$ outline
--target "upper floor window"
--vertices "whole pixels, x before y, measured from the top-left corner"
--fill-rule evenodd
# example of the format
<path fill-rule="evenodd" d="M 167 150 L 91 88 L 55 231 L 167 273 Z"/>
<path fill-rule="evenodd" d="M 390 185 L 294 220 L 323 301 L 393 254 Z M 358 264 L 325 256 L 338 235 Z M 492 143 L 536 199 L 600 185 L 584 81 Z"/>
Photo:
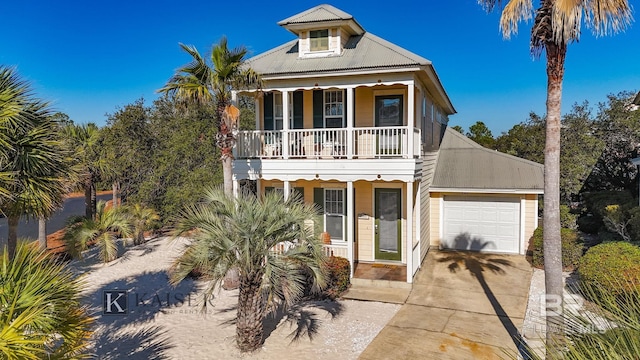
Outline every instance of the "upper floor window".
<path fill-rule="evenodd" d="M 284 109 L 283 102 L 282 93 L 276 91 L 273 96 L 273 102 L 274 102 L 273 106 L 274 118 L 274 130 L 283 130 L 283 107 Z M 293 128 L 293 114 L 292 93 L 289 93 L 288 102 L 289 115 L 288 117 L 290 120 L 290 128 Z"/>
<path fill-rule="evenodd" d="M 324 92 L 324 112 L 325 128 L 339 128 L 344 127 L 344 99 L 342 90 L 328 90 Z"/>
<path fill-rule="evenodd" d="M 310 51 L 325 51 L 329 50 L 329 32 L 327 28 L 323 30 L 315 30 L 309 32 L 310 47 Z"/>

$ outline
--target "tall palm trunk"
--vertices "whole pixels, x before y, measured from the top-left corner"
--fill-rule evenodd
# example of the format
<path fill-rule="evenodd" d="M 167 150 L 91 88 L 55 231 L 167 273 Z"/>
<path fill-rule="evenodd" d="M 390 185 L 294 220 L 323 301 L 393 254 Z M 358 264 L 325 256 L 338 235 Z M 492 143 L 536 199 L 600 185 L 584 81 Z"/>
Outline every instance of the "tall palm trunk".
<path fill-rule="evenodd" d="M 229 101 L 222 99 L 218 101 L 216 108 L 216 114 L 218 125 L 218 132 L 216 140 L 217 145 L 221 150 L 221 157 L 223 172 L 223 178 L 224 190 L 227 195 L 232 196 L 233 194 L 233 170 L 232 165 L 233 155 L 232 151 L 235 141 L 232 129 L 229 128 L 227 123 L 223 119 L 223 115 L 225 108 L 229 105 Z"/>
<path fill-rule="evenodd" d="M 113 208 L 117 208 L 119 204 L 118 204 L 119 184 L 117 181 L 114 181 L 112 185 L 112 206 Z"/>
<path fill-rule="evenodd" d="M 93 219 L 95 215 L 97 203 L 96 198 L 96 190 L 93 175 L 89 174 L 85 180 L 84 188 L 85 196 L 85 217 L 88 219 Z"/>
<path fill-rule="evenodd" d="M 38 220 L 38 237 L 39 247 L 42 251 L 47 249 L 47 245 L 46 224 L 46 218 L 44 217 L 39 217 Z"/>
<path fill-rule="evenodd" d="M 263 334 L 263 320 L 265 311 L 263 297 L 261 291 L 261 280 L 262 274 L 254 274 L 251 276 L 243 276 L 240 282 L 237 315 L 236 339 L 239 349 L 243 352 L 248 352 L 253 351 L 259 348 L 262 342 Z"/>
<path fill-rule="evenodd" d="M 18 225 L 20 217 L 15 215 L 10 215 L 12 216 L 8 216 L 8 228 L 7 247 L 9 259 L 13 259 L 16 251 L 17 245 L 17 235 Z"/>
<path fill-rule="evenodd" d="M 548 85 L 547 94 L 547 112 L 545 153 L 544 162 L 544 203 L 543 226 L 545 284 L 547 298 L 547 306 L 553 306 L 553 309 L 548 309 L 546 322 L 547 330 L 546 334 L 547 344 L 551 345 L 548 349 L 560 343 L 563 333 L 562 307 L 558 311 L 558 304 L 563 305 L 562 251 L 560 231 L 560 199 L 559 184 L 560 162 L 561 103 L 565 56 L 567 48 L 565 44 L 557 44 L 547 41 L 546 48 Z"/>

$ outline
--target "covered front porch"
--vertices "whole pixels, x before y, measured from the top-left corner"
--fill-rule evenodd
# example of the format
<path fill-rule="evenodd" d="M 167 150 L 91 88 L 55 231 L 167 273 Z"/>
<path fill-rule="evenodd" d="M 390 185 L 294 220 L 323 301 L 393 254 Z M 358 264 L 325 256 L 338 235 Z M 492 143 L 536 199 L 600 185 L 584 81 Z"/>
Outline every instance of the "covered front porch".
<path fill-rule="evenodd" d="M 338 256 L 349 259 L 352 279 L 376 280 L 409 283 L 413 281 L 413 276 L 420 266 L 421 256 L 421 246 L 428 246 L 420 242 L 420 208 L 415 196 L 419 193 L 419 182 L 381 181 L 349 181 L 345 182 L 313 180 L 282 181 L 276 180 L 258 180 L 258 193 L 274 191 L 282 192 L 284 196 L 297 196 L 306 202 L 315 204 L 322 214 L 314 221 L 315 231 L 319 233 L 326 233 L 330 236 L 323 246 L 326 256 Z"/>

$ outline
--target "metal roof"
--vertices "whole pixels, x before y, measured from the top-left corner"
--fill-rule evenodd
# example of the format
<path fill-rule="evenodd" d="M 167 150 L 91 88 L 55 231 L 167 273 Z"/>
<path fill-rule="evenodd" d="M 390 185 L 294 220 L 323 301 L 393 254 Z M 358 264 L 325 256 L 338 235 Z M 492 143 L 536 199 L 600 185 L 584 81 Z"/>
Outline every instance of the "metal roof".
<path fill-rule="evenodd" d="M 295 74 L 373 69 L 412 67 L 426 65 L 431 65 L 431 61 L 417 55 L 370 33 L 367 32 L 359 36 L 351 36 L 345 46 L 341 55 L 311 58 L 300 58 L 298 51 L 298 38 L 273 49 L 249 59 L 247 64 L 263 76 L 286 74 Z"/>
<path fill-rule="evenodd" d="M 440 148 L 433 182 L 432 189 L 476 189 L 501 191 L 508 190 L 529 190 L 539 193 L 544 189 L 544 166 L 540 164 L 493 150 L 485 148 L 451 128 L 447 128 Z"/>
<path fill-rule="evenodd" d="M 322 4 L 290 17 L 278 22 L 278 25 L 285 26 L 283 25 L 306 23 L 341 20 L 349 20 L 353 19 L 353 16 L 328 4 Z"/>

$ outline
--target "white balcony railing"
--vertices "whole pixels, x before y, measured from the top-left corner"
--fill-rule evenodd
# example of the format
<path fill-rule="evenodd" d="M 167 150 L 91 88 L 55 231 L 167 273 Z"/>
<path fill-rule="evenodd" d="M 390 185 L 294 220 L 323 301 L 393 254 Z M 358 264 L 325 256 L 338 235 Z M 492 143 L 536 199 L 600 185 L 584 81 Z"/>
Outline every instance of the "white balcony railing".
<path fill-rule="evenodd" d="M 272 158 L 338 159 L 385 158 L 412 158 L 420 156 L 420 129 L 404 127 L 368 127 L 348 129 L 343 128 L 335 129 L 297 129 L 285 131 L 242 131 L 238 133 L 235 154 L 236 159 L 259 158 L 267 159 Z M 409 136 L 412 136 L 412 146 L 410 147 Z"/>

